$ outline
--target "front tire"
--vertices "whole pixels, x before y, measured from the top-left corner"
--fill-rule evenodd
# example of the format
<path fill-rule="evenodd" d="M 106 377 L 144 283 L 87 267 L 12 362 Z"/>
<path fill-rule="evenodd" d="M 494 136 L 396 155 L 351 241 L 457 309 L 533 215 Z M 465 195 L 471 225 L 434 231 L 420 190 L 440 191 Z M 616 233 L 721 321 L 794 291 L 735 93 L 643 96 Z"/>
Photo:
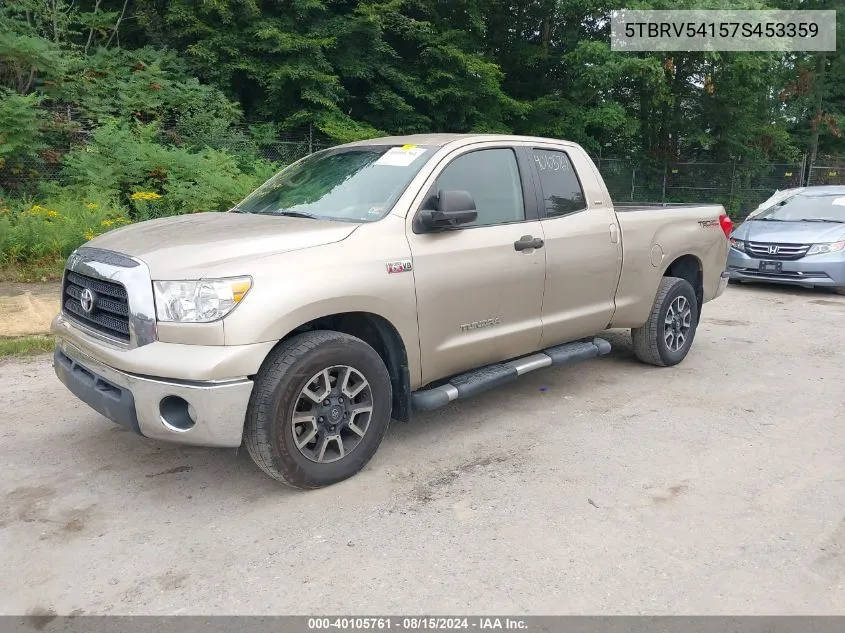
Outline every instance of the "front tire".
<path fill-rule="evenodd" d="M 695 292 L 689 282 L 681 278 L 663 277 L 648 320 L 642 327 L 631 330 L 634 351 L 637 358 L 645 363 L 663 367 L 676 365 L 684 359 L 690 350 L 698 324 L 699 307 Z"/>
<path fill-rule="evenodd" d="M 292 337 L 271 352 L 257 376 L 247 412 L 244 433 L 244 442 L 253 460 L 270 477 L 296 488 L 313 489 L 333 484 L 353 476 L 365 466 L 376 452 L 388 427 L 391 416 L 392 390 L 388 372 L 382 359 L 372 347 L 356 337 L 334 331 L 312 331 Z"/>

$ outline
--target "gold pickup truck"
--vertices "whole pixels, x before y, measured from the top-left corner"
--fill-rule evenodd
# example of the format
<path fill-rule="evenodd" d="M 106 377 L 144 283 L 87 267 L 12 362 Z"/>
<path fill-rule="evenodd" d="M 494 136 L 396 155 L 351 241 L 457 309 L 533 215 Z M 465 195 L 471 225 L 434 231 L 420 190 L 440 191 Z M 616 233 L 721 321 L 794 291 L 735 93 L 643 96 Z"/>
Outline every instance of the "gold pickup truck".
<path fill-rule="evenodd" d="M 54 319 L 56 375 L 72 392 L 102 415 L 148 438 L 214 447 L 246 447 L 258 466 L 274 479 L 299 488 L 323 487 L 354 475 L 374 456 L 391 419 L 407 421 L 412 410 L 430 410 L 509 382 L 530 371 L 607 355 L 611 345 L 595 335 L 608 328 L 631 328 L 635 354 L 649 365 L 674 366 L 690 351 L 703 304 L 724 292 L 731 223 L 721 206 L 616 206 L 593 162 L 579 145 L 559 140 L 503 135 L 431 135 L 372 139 L 317 152 L 282 170 L 227 213 L 204 213 L 148 221 L 108 232 L 75 251 L 66 263 L 61 313 Z"/>

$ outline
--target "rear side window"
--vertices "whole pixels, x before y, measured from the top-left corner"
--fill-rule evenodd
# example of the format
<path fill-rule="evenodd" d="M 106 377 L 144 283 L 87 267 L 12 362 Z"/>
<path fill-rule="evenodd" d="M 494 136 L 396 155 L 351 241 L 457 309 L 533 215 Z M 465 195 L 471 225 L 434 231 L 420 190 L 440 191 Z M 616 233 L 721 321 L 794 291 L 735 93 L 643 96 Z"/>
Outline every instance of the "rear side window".
<path fill-rule="evenodd" d="M 476 221 L 462 226 L 485 226 L 524 221 L 525 214 L 521 183 L 516 157 L 513 150 L 496 148 L 473 151 L 458 157 L 447 166 L 437 179 L 437 190 L 458 190 L 467 191 L 473 196 L 478 214 Z"/>
<path fill-rule="evenodd" d="M 539 174 L 540 181 L 544 202 L 546 217 L 551 218 L 564 216 L 587 208 L 585 197 L 576 173 L 568 156 L 565 152 L 535 148 L 531 150 L 533 160 Z"/>

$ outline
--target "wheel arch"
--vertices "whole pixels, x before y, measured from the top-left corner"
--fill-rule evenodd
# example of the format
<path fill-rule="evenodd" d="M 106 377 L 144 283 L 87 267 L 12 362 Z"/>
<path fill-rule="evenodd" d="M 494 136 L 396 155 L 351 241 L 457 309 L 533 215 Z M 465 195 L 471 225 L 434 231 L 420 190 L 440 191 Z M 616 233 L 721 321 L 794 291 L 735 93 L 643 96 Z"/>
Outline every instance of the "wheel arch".
<path fill-rule="evenodd" d="M 703 301 L 703 267 L 701 259 L 692 254 L 685 254 L 674 259 L 663 271 L 662 277 L 675 277 L 684 279 L 690 283 L 694 290 L 698 305 L 698 312 L 700 317 Z"/>
<path fill-rule="evenodd" d="M 410 415 L 410 376 L 407 352 L 404 342 L 396 327 L 387 319 L 375 313 L 362 311 L 354 311 L 331 314 L 315 318 L 294 328 L 278 341 L 278 346 L 292 337 L 305 332 L 319 330 L 327 330 L 341 332 L 363 340 L 379 354 L 386 366 L 390 377 L 393 393 L 392 418 L 406 423 Z"/>

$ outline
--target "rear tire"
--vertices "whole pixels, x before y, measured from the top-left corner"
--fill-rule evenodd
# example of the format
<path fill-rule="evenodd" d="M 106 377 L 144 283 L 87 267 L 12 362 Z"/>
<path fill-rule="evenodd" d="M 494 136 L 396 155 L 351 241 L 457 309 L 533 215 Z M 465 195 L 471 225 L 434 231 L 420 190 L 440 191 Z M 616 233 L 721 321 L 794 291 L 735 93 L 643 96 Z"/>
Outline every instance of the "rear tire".
<path fill-rule="evenodd" d="M 695 292 L 689 282 L 683 279 L 672 277 L 664 277 L 661 281 L 651 312 L 647 321 L 642 327 L 631 330 L 633 346 L 636 357 L 647 364 L 664 367 L 676 365 L 686 357 L 693 342 L 698 323 L 699 307 Z"/>
<path fill-rule="evenodd" d="M 244 442 L 253 460 L 270 477 L 296 488 L 313 489 L 333 484 L 357 474 L 374 455 L 388 427 L 391 416 L 392 390 L 388 372 L 382 359 L 372 347 L 356 337 L 333 331 L 313 331 L 295 336 L 278 346 L 266 359 L 256 378 L 245 421 Z"/>

